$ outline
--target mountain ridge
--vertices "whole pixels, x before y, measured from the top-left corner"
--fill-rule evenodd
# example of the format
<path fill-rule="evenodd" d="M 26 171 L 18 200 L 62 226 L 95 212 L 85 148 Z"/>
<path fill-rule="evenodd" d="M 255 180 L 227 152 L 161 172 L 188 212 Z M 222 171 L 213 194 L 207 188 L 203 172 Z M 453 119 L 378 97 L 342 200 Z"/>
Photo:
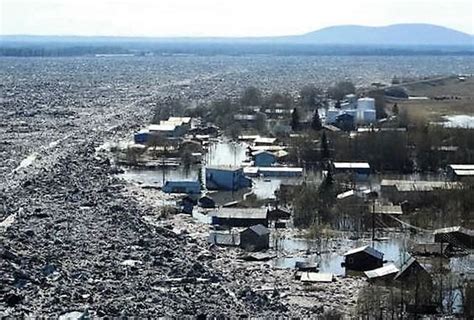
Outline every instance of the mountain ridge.
<path fill-rule="evenodd" d="M 440 45 L 465 46 L 474 46 L 474 36 L 466 33 L 438 25 L 417 23 L 397 24 L 385 26 L 341 25 L 327 27 L 299 35 L 256 37 L 155 37 L 133 36 L 79 36 L 69 35 L 65 36 L 29 35 L 0 35 L 0 41 L 38 41 L 45 40 L 61 42 L 72 41 L 104 41 L 111 42 L 132 41 L 173 42 L 240 43 L 276 43 L 324 45 L 374 45 L 385 46 L 389 45 L 406 46 Z"/>

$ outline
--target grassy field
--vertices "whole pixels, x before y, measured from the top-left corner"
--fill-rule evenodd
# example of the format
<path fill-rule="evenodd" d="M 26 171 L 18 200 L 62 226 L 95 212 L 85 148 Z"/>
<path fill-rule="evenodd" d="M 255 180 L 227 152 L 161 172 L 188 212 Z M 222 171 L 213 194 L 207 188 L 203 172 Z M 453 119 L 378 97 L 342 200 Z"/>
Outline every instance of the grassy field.
<path fill-rule="evenodd" d="M 474 77 L 468 78 L 462 83 L 456 76 L 449 78 L 441 79 L 430 81 L 425 81 L 404 86 L 408 91 L 410 96 L 424 97 L 428 97 L 428 100 L 419 100 L 397 101 L 400 110 L 407 111 L 410 118 L 419 118 L 431 121 L 441 121 L 443 116 L 456 115 L 474 115 Z M 390 102 L 387 107 L 390 108 L 395 102 Z"/>

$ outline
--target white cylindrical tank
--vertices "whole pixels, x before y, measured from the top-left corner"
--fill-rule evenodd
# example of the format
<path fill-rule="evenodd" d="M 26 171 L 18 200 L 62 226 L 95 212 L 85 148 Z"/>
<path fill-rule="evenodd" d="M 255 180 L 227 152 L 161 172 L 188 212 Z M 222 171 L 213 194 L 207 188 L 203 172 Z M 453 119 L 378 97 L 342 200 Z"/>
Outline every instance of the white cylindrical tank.
<path fill-rule="evenodd" d="M 375 110 L 375 99 L 371 98 L 359 98 L 357 102 L 357 109 L 362 110 Z"/>

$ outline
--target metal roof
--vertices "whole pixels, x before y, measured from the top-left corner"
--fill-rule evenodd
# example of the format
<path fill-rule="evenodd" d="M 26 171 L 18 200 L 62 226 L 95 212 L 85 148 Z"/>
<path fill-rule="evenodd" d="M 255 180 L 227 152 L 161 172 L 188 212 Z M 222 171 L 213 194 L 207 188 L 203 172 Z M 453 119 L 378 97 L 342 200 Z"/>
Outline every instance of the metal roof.
<path fill-rule="evenodd" d="M 474 164 L 451 164 L 447 166 L 453 170 L 474 170 Z"/>
<path fill-rule="evenodd" d="M 395 274 L 399 272 L 399 270 L 393 263 L 383 266 L 383 267 L 368 271 L 364 272 L 366 276 L 370 279 L 386 276 L 391 274 Z"/>
<path fill-rule="evenodd" d="M 378 214 L 401 215 L 403 214 L 403 212 L 402 207 L 399 205 L 376 205 L 375 208 L 375 213 Z"/>
<path fill-rule="evenodd" d="M 242 170 L 242 167 L 235 166 L 231 166 L 219 165 L 221 166 L 217 165 L 219 166 L 208 166 L 204 169 L 208 170 L 212 170 L 227 171 L 237 171 Z"/>
<path fill-rule="evenodd" d="M 432 191 L 438 189 L 454 189 L 462 186 L 458 183 L 453 182 L 437 181 L 421 181 L 401 180 L 397 180 L 383 179 L 381 182 L 381 186 L 393 186 L 399 191 L 405 192 L 408 191 Z"/>
<path fill-rule="evenodd" d="M 176 126 L 172 124 L 162 124 L 156 125 L 158 124 L 153 124 L 149 126 L 149 131 L 174 131 L 176 128 Z"/>
<path fill-rule="evenodd" d="M 260 137 L 259 137 L 254 140 L 254 143 L 259 144 L 257 143 L 273 144 L 275 143 L 277 139 L 276 138 Z"/>
<path fill-rule="evenodd" d="M 249 229 L 256 233 L 258 235 L 263 235 L 270 234 L 270 230 L 261 224 L 257 224 L 259 225 L 255 225 L 248 228 Z"/>
<path fill-rule="evenodd" d="M 383 253 L 373 248 L 368 245 L 361 247 L 350 250 L 343 254 L 346 256 L 361 252 L 364 252 L 379 259 L 383 259 Z"/>
<path fill-rule="evenodd" d="M 302 272 L 301 275 L 301 281 L 304 282 L 324 282 L 324 283 L 333 281 L 333 274 L 329 273 L 325 273 L 307 272 Z"/>
<path fill-rule="evenodd" d="M 434 234 L 443 234 L 447 233 L 458 232 L 467 234 L 471 236 L 474 236 L 474 230 L 472 230 L 459 226 L 455 226 L 451 227 L 448 227 L 434 230 Z"/>
<path fill-rule="evenodd" d="M 337 195 L 337 199 L 341 200 L 344 199 L 345 199 L 354 195 L 355 195 L 355 191 L 354 190 L 350 190 L 345 192 L 344 192 Z"/>
<path fill-rule="evenodd" d="M 336 169 L 370 169 L 370 167 L 369 163 L 365 162 L 334 162 L 333 164 Z"/>
<path fill-rule="evenodd" d="M 267 208 L 221 208 L 216 210 L 215 210 L 208 213 L 208 216 L 211 216 L 220 218 L 243 219 L 267 219 Z"/>
<path fill-rule="evenodd" d="M 474 176 L 474 169 L 470 170 L 454 170 L 455 175 L 460 176 Z"/>

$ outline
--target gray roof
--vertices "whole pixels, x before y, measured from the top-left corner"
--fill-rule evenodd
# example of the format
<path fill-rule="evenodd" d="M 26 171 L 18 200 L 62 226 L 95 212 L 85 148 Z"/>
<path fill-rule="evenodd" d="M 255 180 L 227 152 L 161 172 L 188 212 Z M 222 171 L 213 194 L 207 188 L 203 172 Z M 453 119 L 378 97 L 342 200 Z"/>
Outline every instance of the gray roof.
<path fill-rule="evenodd" d="M 392 263 L 385 266 L 372 270 L 364 272 L 366 276 L 370 279 L 381 277 L 383 277 L 391 274 L 395 274 L 399 272 L 399 269 Z"/>
<path fill-rule="evenodd" d="M 414 257 L 411 256 L 401 267 L 399 272 L 396 275 L 394 279 L 396 280 L 397 279 L 403 275 L 410 267 L 416 263 L 417 264 L 422 268 L 424 269 L 417 261 Z"/>
<path fill-rule="evenodd" d="M 246 219 L 267 219 L 267 208 L 220 208 L 208 213 L 208 216 L 212 216 L 220 218 Z"/>
<path fill-rule="evenodd" d="M 466 234 L 472 236 L 474 236 L 474 230 L 472 230 L 459 226 L 453 226 L 455 227 L 450 227 L 438 229 L 437 228 L 434 232 L 435 236 L 437 234 L 443 234 L 457 232 Z"/>
<path fill-rule="evenodd" d="M 379 259 L 383 259 L 383 253 L 367 245 L 368 246 L 365 246 L 357 248 L 350 250 L 343 254 L 346 256 L 361 252 L 364 252 Z"/>
<path fill-rule="evenodd" d="M 263 224 L 257 224 L 259 225 L 255 225 L 248 228 L 249 229 L 256 233 L 257 235 L 262 236 L 260 235 L 265 235 L 270 233 L 269 229 L 262 225 Z"/>

